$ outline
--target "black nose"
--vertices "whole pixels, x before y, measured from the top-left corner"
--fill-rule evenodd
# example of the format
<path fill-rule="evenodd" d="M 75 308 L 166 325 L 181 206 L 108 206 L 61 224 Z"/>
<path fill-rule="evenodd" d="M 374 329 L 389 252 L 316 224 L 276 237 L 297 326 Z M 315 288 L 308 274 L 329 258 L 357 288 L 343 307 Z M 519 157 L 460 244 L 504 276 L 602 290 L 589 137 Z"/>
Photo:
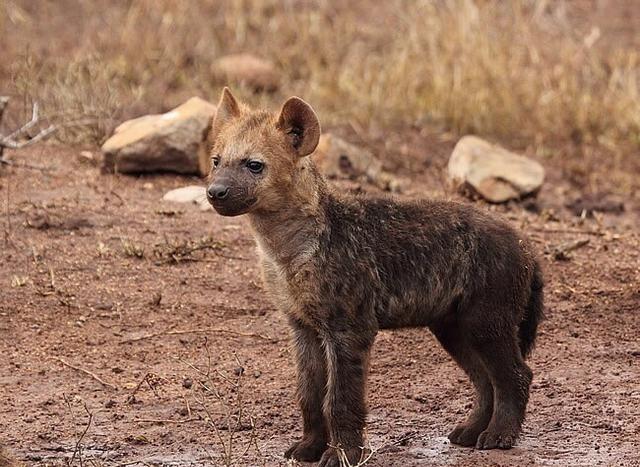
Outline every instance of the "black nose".
<path fill-rule="evenodd" d="M 217 184 L 213 184 L 208 187 L 207 192 L 208 197 L 213 200 L 223 200 L 227 198 L 230 190 L 228 186 Z"/>

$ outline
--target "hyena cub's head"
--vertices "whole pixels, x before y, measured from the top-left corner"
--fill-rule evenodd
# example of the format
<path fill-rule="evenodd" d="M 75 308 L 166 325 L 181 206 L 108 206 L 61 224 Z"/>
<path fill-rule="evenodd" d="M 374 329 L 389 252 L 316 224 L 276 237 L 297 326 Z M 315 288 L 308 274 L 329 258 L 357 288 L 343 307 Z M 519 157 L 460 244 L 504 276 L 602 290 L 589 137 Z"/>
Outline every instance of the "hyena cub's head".
<path fill-rule="evenodd" d="M 252 110 L 238 103 L 226 87 L 222 93 L 209 137 L 212 167 L 207 195 L 208 200 L 219 214 L 230 216 L 262 211 L 277 211 L 286 207 L 291 198 L 300 174 L 307 169 L 308 164 L 304 157 L 312 153 L 317 146 L 320 134 L 320 124 L 315 112 L 307 103 L 296 97 L 289 98 L 283 105 L 279 113 Z"/>

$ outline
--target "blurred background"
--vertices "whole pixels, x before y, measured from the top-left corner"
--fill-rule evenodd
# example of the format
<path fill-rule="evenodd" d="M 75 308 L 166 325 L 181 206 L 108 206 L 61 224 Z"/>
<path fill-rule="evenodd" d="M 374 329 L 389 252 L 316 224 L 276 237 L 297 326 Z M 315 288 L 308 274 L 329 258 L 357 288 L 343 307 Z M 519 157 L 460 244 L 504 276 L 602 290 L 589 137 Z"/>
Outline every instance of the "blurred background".
<path fill-rule="evenodd" d="M 524 434 L 515 450 L 486 453 L 452 447 L 444 437 L 468 411 L 474 394 L 462 373 L 428 332 L 413 328 L 378 335 L 370 378 L 368 437 L 377 454 L 367 466 L 549 466 L 638 465 L 640 366 L 640 0 L 599 0 L 0 0 L 0 411 L 0 443 L 30 465 L 56 466 L 159 465 L 287 465 L 282 455 L 301 427 L 294 401 L 294 371 L 286 320 L 264 296 L 247 220 L 214 215 L 204 196 L 203 167 L 197 159 L 214 108 L 214 104 L 226 84 L 243 102 L 275 109 L 290 95 L 302 96 L 317 110 L 325 134 L 313 158 L 341 191 L 374 193 L 393 190 L 399 198 L 448 197 L 499 214 L 533 242 L 545 270 L 547 315 L 531 363 L 535 376 Z M 168 115 L 146 117 L 127 124 L 128 131 L 148 139 L 146 146 L 113 131 L 125 120 L 169 111 L 184 103 L 202 118 L 194 125 L 191 113 L 173 127 L 156 125 Z M 460 184 L 478 191 L 452 190 L 452 160 L 477 152 Z M 107 166 L 108 138 L 133 163 Z M 37 101 L 41 119 L 31 126 L 32 107 Z"/>
<path fill-rule="evenodd" d="M 637 150 L 640 144 L 640 14 L 635 0 L 496 0 L 392 0 L 384 2 L 307 0 L 239 0 L 217 1 L 137 0 L 108 2 L 84 0 L 32 1 L 4 0 L 0 8 L 1 51 L 0 90 L 23 101 L 28 115 L 30 101 L 38 100 L 50 118 L 90 118 L 93 122 L 57 134 L 62 140 L 101 143 L 118 121 L 144 113 L 166 111 L 194 94 L 215 101 L 225 80 L 212 69 L 217 59 L 228 54 L 250 53 L 272 64 L 277 85 L 266 89 L 237 89 L 243 98 L 257 104 L 277 103 L 290 94 L 300 95 L 314 104 L 326 123 L 352 122 L 366 129 L 379 125 L 409 125 L 429 123 L 458 134 L 471 132 L 499 138 L 519 147 L 533 145 L 541 149 L 568 142 L 600 146 L 612 151 Z"/>

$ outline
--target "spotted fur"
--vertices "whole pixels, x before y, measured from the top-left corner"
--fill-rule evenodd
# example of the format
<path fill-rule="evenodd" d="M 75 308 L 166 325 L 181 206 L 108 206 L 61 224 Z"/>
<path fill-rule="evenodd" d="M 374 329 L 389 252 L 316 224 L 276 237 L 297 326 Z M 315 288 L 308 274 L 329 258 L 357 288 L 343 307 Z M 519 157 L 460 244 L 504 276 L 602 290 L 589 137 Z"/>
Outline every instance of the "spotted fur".
<path fill-rule="evenodd" d="M 542 316 L 542 274 L 529 243 L 519 236 L 509 225 L 466 204 L 435 200 L 401 201 L 394 198 L 344 195 L 328 185 L 307 156 L 315 149 L 320 130 L 314 111 L 297 97 L 286 102 L 279 114 L 257 113 L 237 103 L 226 89 L 218 106 L 224 118 L 213 122 L 212 153 L 220 158 L 220 168 L 212 171 L 211 184 L 229 183 L 231 201 L 210 199 L 217 211 L 227 215 L 247 214 L 255 235 L 266 290 L 277 307 L 287 316 L 293 332 L 298 372 L 297 396 L 303 419 L 303 438 L 292 445 L 285 455 L 303 461 L 319 461 L 322 467 L 339 466 L 337 448 L 343 449 L 352 464 L 358 463 L 364 443 L 363 434 L 367 413 L 365 390 L 370 350 L 379 329 L 410 327 L 428 327 L 470 378 L 476 390 L 475 404 L 467 420 L 449 434 L 452 443 L 484 449 L 512 447 L 521 431 L 533 373 L 523 360 L 534 344 L 537 326 Z M 263 173 L 248 175 L 239 161 L 256 157 L 265 163 Z"/>

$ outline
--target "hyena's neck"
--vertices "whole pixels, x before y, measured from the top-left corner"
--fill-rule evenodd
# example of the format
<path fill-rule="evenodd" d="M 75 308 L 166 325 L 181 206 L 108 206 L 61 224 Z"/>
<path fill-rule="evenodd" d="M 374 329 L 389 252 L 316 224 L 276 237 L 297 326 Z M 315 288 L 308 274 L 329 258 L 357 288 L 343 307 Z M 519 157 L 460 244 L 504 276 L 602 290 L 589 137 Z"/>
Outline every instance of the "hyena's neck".
<path fill-rule="evenodd" d="M 285 208 L 275 211 L 263 211 L 249 214 L 249 218 L 259 247 L 262 253 L 285 269 L 294 271 L 305 263 L 318 251 L 320 238 L 325 226 L 325 218 L 323 204 L 328 196 L 328 189 L 325 181 L 310 162 L 293 182 L 290 196 Z"/>

